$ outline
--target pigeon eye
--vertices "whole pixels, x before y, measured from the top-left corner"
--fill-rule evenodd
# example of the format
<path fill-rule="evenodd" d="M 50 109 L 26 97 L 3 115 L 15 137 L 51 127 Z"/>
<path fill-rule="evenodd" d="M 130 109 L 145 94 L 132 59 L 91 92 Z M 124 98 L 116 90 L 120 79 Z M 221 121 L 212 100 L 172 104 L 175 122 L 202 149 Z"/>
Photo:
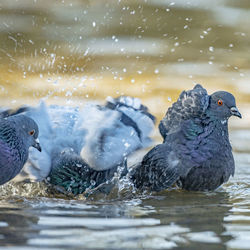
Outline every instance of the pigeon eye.
<path fill-rule="evenodd" d="M 218 105 L 221 106 L 223 105 L 223 102 L 220 98 L 217 102 Z"/>
<path fill-rule="evenodd" d="M 29 135 L 33 136 L 35 132 L 35 130 L 31 130 L 30 132 L 29 130 Z"/>

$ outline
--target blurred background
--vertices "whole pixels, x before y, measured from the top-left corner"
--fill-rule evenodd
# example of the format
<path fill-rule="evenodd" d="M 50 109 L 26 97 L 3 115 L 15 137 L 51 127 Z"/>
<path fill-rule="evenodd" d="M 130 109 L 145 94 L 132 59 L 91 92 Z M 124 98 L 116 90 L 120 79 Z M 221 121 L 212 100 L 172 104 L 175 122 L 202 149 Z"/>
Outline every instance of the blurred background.
<path fill-rule="evenodd" d="M 105 0 L 0 0 L 0 106 L 15 107 L 26 104 L 37 105 L 42 97 L 48 104 L 75 105 L 83 105 L 89 101 L 103 102 L 107 96 L 131 95 L 141 98 L 160 122 L 167 109 L 176 99 L 182 90 L 192 88 L 196 83 L 200 83 L 211 93 L 218 90 L 227 90 L 234 94 L 244 119 L 231 118 L 229 124 L 236 165 L 236 172 L 234 177 L 220 189 L 213 192 L 199 192 L 169 191 L 127 199 L 123 192 L 107 197 L 88 197 L 87 201 L 78 197 L 47 197 L 46 189 L 40 184 L 22 184 L 18 186 L 10 184 L 0 187 L 0 249 L 84 249 L 153 249 L 218 250 L 249 249 L 250 241 L 250 112 L 250 6 L 249 0 Z M 155 134 L 156 141 L 161 141 L 157 128 Z"/>
<path fill-rule="evenodd" d="M 143 101 L 159 119 L 163 116 L 167 108 L 178 96 L 181 90 L 192 88 L 196 83 L 200 83 L 211 92 L 222 89 L 231 91 L 236 97 L 245 120 L 231 123 L 236 126 L 249 126 L 247 110 L 250 99 L 249 72 L 250 58 L 250 1 L 218 0 L 205 1 L 195 0 L 154 0 L 150 1 L 144 0 L 137 1 L 129 0 L 93 0 L 89 1 L 81 0 L 68 1 L 64 0 L 0 0 L 0 89 L 1 105 L 10 106 L 16 106 L 24 104 L 37 104 L 41 98 L 48 99 L 49 103 L 80 105 L 91 99 L 103 101 L 107 96 L 130 95 L 140 97 Z"/>

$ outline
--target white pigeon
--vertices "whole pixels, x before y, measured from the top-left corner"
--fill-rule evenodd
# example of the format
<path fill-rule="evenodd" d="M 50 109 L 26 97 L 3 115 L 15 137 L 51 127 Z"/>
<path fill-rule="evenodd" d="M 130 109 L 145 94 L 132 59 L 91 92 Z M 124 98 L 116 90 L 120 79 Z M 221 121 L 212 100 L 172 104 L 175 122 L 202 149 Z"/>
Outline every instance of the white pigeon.
<path fill-rule="evenodd" d="M 43 151 L 39 152 L 30 147 L 29 157 L 22 171 L 14 180 L 18 182 L 23 181 L 41 181 L 47 177 L 51 171 L 54 159 L 60 157 L 60 153 L 68 149 L 78 155 L 93 169 L 97 171 L 101 171 L 108 170 L 121 164 L 127 156 L 139 149 L 150 146 L 152 142 L 150 138 L 150 134 L 154 128 L 155 120 L 154 116 L 149 113 L 147 108 L 142 105 L 140 99 L 126 96 L 122 96 L 117 98 L 108 97 L 105 105 L 87 104 L 82 108 L 53 105 L 48 106 L 42 101 L 38 107 L 32 108 L 27 108 L 25 114 L 35 120 L 39 127 L 39 140 Z"/>

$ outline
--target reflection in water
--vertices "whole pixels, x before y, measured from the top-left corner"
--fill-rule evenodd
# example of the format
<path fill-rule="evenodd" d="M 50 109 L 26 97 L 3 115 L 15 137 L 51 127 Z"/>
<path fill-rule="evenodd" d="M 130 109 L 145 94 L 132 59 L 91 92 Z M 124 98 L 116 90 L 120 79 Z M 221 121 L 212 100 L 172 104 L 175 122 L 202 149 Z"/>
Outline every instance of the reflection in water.
<path fill-rule="evenodd" d="M 0 245 L 2 246 L 13 245 L 26 245 L 28 240 L 33 234 L 35 235 L 40 231 L 33 225 L 36 225 L 38 221 L 38 217 L 32 214 L 27 213 L 27 211 L 24 211 L 20 208 L 18 206 L 16 207 L 9 206 L 8 202 L 5 204 L 1 203 L 0 214 Z"/>
<path fill-rule="evenodd" d="M 44 186 L 26 184 L 18 190 L 23 193 L 17 193 L 15 186 L 12 194 L 24 196 L 25 191 L 28 199 L 23 198 L 6 196 L 5 200 L 1 200 L 0 217 L 0 242 L 2 247 L 11 245 L 16 246 L 28 246 L 32 248 L 63 248 L 88 246 L 89 249 L 108 248 L 125 249 L 129 248 L 136 249 L 144 248 L 149 249 L 170 249 L 174 247 L 178 249 L 204 249 L 227 249 L 227 247 L 239 249 L 247 249 L 250 242 L 248 237 L 250 209 L 249 199 L 250 189 L 248 177 L 250 173 L 246 163 L 247 159 L 239 161 L 236 153 L 236 160 L 237 170 L 236 175 L 227 185 L 215 192 L 192 192 L 173 190 L 150 195 L 149 194 L 127 200 L 128 192 L 123 191 L 117 200 L 117 191 L 109 196 L 91 196 L 86 200 L 65 200 L 53 198 L 36 198 L 37 194 L 43 197 L 45 193 L 40 190 Z M 9 183 L 9 194 L 12 192 Z"/>
<path fill-rule="evenodd" d="M 249 110 L 250 46 L 249 20 L 250 2 L 227 0 L 215 1 L 183 0 L 125 1 L 107 0 L 99 1 L 95 0 L 55 1 L 48 0 L 20 1 L 0 0 L 0 90 L 1 106 L 13 106 L 38 103 L 40 98 L 46 98 L 47 102 L 68 105 L 82 105 L 89 99 L 99 99 L 104 100 L 107 95 L 115 96 L 125 94 L 140 97 L 143 101 L 158 118 L 162 117 L 168 107 L 177 97 L 181 89 L 189 89 L 197 82 L 202 83 L 211 92 L 220 89 L 228 90 L 235 95 L 244 118 L 241 122 L 232 119 L 230 123 L 232 129 L 231 138 L 236 160 L 236 175 L 221 190 L 211 193 L 200 193 L 171 191 L 135 199 L 131 197 L 131 190 L 114 191 L 111 197 L 91 195 L 88 200 L 65 200 L 57 198 L 40 198 L 46 196 L 46 187 L 42 184 L 27 184 L 15 186 L 9 184 L 0 187 L 1 198 L 0 207 L 0 249 L 13 248 L 47 249 L 80 248 L 99 248 L 169 249 L 249 249 L 250 243 L 249 235 L 250 227 L 249 221 L 250 211 L 249 129 L 250 121 Z"/>
<path fill-rule="evenodd" d="M 100 202 L 83 203 L 78 201 L 67 201 L 51 199 L 36 199 L 21 202 L 21 206 L 8 207 L 7 202 L 1 209 L 1 218 L 2 224 L 6 227 L 1 227 L 0 232 L 2 236 L 1 245 L 25 245 L 35 247 L 56 247 L 60 248 L 88 246 L 90 248 L 96 248 L 100 247 L 109 249 L 113 247 L 117 249 L 124 248 L 168 249 L 174 247 L 178 247 L 181 249 L 201 249 L 204 244 L 208 244 L 206 249 L 226 249 L 226 243 L 233 238 L 229 235 L 225 234 L 227 223 L 223 221 L 232 207 L 229 203 L 229 199 L 228 194 L 224 192 L 208 193 L 191 193 L 180 191 L 173 191 L 169 192 L 163 192 L 156 196 L 146 197 L 142 199 L 135 199 L 128 201 L 117 201 L 100 203 Z"/>
<path fill-rule="evenodd" d="M 230 210 L 232 205 L 229 202 L 229 198 L 228 194 L 224 192 L 204 193 L 197 193 L 182 191 L 177 192 L 172 192 L 164 193 L 164 196 L 155 197 L 152 199 L 146 199 L 142 204 L 146 206 L 154 204 L 157 209 L 156 213 L 150 216 L 161 219 L 161 224 L 165 224 L 174 223 L 183 227 L 189 228 L 189 232 L 183 236 L 183 244 L 178 244 L 186 249 L 202 249 L 205 243 L 209 243 L 209 249 L 227 249 L 225 243 L 232 238 L 230 235 L 226 236 L 223 235 L 225 231 L 224 218 Z M 192 244 L 189 244 L 191 240 Z"/>

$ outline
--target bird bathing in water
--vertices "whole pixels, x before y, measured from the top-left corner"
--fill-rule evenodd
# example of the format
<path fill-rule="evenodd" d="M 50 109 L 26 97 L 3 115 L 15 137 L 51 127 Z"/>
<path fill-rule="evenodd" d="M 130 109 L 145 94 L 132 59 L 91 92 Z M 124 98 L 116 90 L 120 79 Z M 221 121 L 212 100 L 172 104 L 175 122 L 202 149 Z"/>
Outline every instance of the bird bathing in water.
<path fill-rule="evenodd" d="M 29 147 L 33 147 L 40 151 L 42 151 L 37 139 L 39 131 L 38 132 L 38 127 L 34 120 L 24 115 L 18 115 L 8 116 L 6 112 L 2 112 L 0 115 L 0 185 L 4 184 L 14 178 L 22 169 L 28 158 Z"/>
<path fill-rule="evenodd" d="M 228 181 L 229 177 L 234 175 L 235 165 L 228 133 L 228 119 L 232 116 L 242 117 L 236 106 L 235 98 L 231 93 L 223 91 L 218 91 L 208 96 L 206 89 L 198 84 L 191 90 L 182 92 L 176 102 L 168 110 L 165 116 L 160 123 L 159 128 L 161 134 L 163 138 L 163 143 L 156 146 L 145 155 L 141 162 L 136 165 L 130 172 L 130 178 L 137 188 L 153 191 L 160 191 L 176 185 L 185 190 L 202 191 L 214 190 L 224 183 Z"/>
<path fill-rule="evenodd" d="M 117 171 L 117 168 L 122 165 L 126 157 L 140 149 L 151 146 L 152 141 L 150 136 L 155 124 L 155 117 L 149 113 L 147 107 L 143 105 L 139 99 L 127 96 L 123 96 L 116 98 L 108 97 L 105 105 L 97 105 L 90 102 L 82 108 L 53 105 L 48 106 L 43 102 L 37 107 L 26 107 L 20 108 L 20 111 L 36 121 L 39 126 L 39 139 L 43 152 L 38 152 L 30 148 L 29 157 L 25 164 L 23 171 L 12 181 L 21 182 L 34 182 L 46 180 L 51 184 L 61 189 L 74 194 L 79 194 L 90 188 L 94 188 L 101 184 L 111 179 Z"/>

